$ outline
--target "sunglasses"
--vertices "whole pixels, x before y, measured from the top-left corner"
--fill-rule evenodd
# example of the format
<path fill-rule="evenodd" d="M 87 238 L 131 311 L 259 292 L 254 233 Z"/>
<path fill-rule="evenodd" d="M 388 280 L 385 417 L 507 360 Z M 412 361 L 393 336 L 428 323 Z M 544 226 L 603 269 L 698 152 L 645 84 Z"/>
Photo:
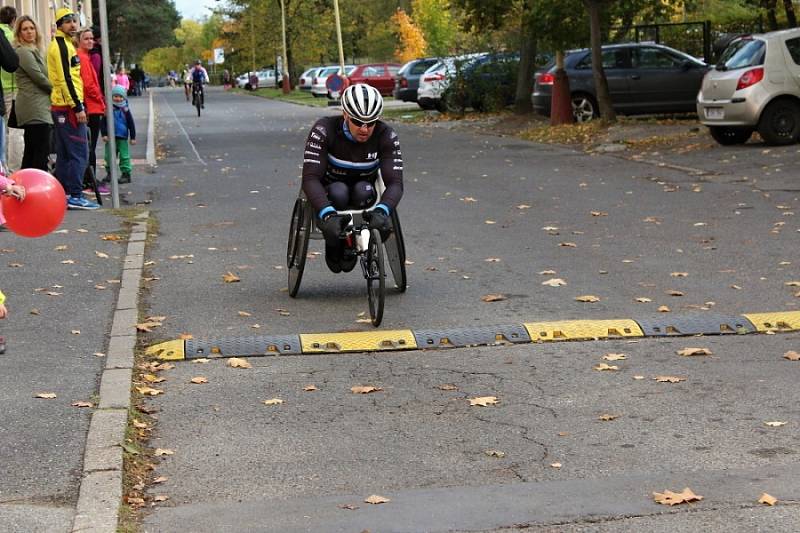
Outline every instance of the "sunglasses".
<path fill-rule="evenodd" d="M 350 121 L 355 127 L 360 128 L 366 126 L 367 128 L 371 128 L 376 125 L 377 120 L 366 122 L 350 117 L 349 118 Z"/>

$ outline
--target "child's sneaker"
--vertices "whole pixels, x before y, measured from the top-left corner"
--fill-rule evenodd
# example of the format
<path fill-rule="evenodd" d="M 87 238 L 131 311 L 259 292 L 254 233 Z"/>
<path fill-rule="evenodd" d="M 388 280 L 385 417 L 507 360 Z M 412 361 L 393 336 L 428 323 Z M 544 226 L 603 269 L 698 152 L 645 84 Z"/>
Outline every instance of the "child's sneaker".
<path fill-rule="evenodd" d="M 107 196 L 111 194 L 111 190 L 108 184 L 104 183 L 101 183 L 98 187 L 98 193 L 101 195 Z"/>
<path fill-rule="evenodd" d="M 119 183 L 123 184 L 127 183 L 131 183 L 131 178 L 130 173 L 126 172 L 123 172 L 119 180 Z"/>
<path fill-rule="evenodd" d="M 87 199 L 82 196 L 76 197 L 71 196 L 67 201 L 67 205 L 68 209 L 85 210 L 94 210 L 99 209 L 99 205 Z"/>

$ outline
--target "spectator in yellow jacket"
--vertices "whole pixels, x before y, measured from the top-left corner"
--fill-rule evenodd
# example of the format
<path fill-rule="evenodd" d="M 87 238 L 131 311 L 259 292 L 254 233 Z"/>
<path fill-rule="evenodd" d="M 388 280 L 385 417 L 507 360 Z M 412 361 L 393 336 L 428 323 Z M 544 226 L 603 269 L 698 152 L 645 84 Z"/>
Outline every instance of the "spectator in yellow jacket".
<path fill-rule="evenodd" d="M 67 205 L 68 209 L 90 210 L 100 206 L 84 197 L 82 191 L 83 176 L 88 165 L 88 144 L 87 115 L 84 107 L 83 84 L 80 72 L 80 59 L 73 44 L 73 39 L 78 29 L 78 15 L 68 8 L 59 8 L 56 13 L 56 33 L 48 48 L 47 57 L 48 76 L 53 86 L 51 94 L 51 110 L 53 117 L 57 159 L 55 173 L 68 195 Z"/>

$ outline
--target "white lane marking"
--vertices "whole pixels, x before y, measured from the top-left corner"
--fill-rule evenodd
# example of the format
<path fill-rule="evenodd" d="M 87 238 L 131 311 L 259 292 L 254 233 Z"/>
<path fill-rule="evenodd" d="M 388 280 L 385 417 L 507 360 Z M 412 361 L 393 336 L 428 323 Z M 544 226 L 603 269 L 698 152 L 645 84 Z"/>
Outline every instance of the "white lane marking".
<path fill-rule="evenodd" d="M 198 160 L 203 166 L 207 166 L 207 163 L 203 160 L 182 124 L 178 118 L 174 110 L 164 97 L 164 101 L 170 110 L 184 135 L 189 143 L 196 156 Z"/>

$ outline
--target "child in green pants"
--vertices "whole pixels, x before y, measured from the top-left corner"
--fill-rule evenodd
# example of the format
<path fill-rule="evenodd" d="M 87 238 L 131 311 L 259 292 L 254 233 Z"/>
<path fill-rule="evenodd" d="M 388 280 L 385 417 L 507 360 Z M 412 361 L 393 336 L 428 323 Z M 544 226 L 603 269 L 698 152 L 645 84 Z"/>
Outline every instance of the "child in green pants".
<path fill-rule="evenodd" d="M 128 142 L 128 138 L 131 145 L 136 145 L 136 134 L 134 120 L 129 108 L 125 89 L 121 86 L 115 86 L 112 90 L 112 98 L 115 133 L 116 147 L 121 174 L 119 183 L 130 183 L 132 169 Z M 110 167 L 110 153 L 107 126 L 104 120 L 101 124 L 101 131 L 105 144 L 105 167 L 108 174 Z M 107 174 L 106 180 L 110 180 Z"/>

